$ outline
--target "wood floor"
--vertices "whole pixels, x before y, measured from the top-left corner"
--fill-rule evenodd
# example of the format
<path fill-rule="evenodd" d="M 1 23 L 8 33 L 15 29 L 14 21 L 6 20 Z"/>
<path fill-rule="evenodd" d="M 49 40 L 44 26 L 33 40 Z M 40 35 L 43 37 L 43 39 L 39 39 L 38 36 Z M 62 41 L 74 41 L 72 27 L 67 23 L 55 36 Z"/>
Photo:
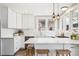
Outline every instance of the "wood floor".
<path fill-rule="evenodd" d="M 17 56 L 27 56 L 27 54 L 25 53 L 27 53 L 25 49 L 21 49 L 14 55 Z"/>
<path fill-rule="evenodd" d="M 22 49 L 18 51 L 15 55 L 16 56 L 27 56 L 27 51 L 24 49 Z M 55 51 L 51 51 L 49 54 L 49 56 L 56 56 L 56 52 Z M 37 55 L 40 56 L 47 56 L 45 55 Z M 35 55 L 36 57 L 36 54 Z"/>

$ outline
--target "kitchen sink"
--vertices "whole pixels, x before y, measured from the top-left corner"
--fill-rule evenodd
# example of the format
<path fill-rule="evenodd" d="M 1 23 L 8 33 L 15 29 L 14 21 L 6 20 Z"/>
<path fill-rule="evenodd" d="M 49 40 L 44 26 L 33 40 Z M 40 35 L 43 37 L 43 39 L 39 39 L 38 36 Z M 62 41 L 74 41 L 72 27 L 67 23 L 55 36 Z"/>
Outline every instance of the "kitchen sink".
<path fill-rule="evenodd" d="M 62 38 L 68 38 L 70 37 L 64 36 L 57 36 L 55 37 Z"/>

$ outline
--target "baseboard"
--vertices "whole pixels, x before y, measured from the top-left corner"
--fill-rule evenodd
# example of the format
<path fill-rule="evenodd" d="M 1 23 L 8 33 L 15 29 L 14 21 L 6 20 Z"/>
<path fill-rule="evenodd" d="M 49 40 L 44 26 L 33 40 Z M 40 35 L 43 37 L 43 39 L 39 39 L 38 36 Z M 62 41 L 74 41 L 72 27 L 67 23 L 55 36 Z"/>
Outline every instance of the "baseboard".
<path fill-rule="evenodd" d="M 13 55 L 0 55 L 3 56 L 15 56 Z"/>

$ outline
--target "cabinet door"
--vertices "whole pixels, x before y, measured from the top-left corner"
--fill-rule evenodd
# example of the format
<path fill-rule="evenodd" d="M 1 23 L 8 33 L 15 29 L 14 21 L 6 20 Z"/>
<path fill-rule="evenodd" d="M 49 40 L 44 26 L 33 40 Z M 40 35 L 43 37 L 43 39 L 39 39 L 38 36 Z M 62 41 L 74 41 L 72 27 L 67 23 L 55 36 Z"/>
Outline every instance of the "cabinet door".
<path fill-rule="evenodd" d="M 4 28 L 8 28 L 8 8 L 6 8 L 2 7 L 1 10 L 1 27 Z"/>
<path fill-rule="evenodd" d="M 19 48 L 24 48 L 24 36 L 19 36 L 17 40 L 18 40 L 18 48 L 21 49 Z"/>
<path fill-rule="evenodd" d="M 22 28 L 22 17 L 20 13 L 17 13 L 17 28 Z"/>
<path fill-rule="evenodd" d="M 14 53 L 15 53 L 20 49 L 20 45 L 19 44 L 20 40 L 18 36 L 14 38 Z"/>
<path fill-rule="evenodd" d="M 34 27 L 34 19 L 33 15 L 29 15 L 23 14 L 22 16 L 23 22 L 22 20 L 23 23 L 22 24 L 23 28 L 29 29 L 33 29 Z"/>
<path fill-rule="evenodd" d="M 8 9 L 8 28 L 16 28 L 16 12 L 12 11 L 14 10 Z"/>
<path fill-rule="evenodd" d="M 14 43 L 13 39 L 8 39 L 10 38 L 6 39 L 2 39 L 2 55 L 14 55 Z"/>
<path fill-rule="evenodd" d="M 21 36 L 21 40 L 20 38 L 21 41 L 20 42 L 21 48 L 24 48 L 25 44 L 24 46 L 24 36 Z"/>

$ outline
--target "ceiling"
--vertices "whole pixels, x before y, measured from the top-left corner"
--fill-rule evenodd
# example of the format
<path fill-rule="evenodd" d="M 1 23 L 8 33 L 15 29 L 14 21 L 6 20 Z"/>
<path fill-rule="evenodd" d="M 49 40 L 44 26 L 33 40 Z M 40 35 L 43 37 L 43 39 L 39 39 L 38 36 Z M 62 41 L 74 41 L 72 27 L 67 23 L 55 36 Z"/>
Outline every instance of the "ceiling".
<path fill-rule="evenodd" d="M 26 13 L 30 14 L 28 13 L 32 14 L 30 13 L 34 14 L 41 15 L 39 14 L 44 15 L 42 14 L 47 15 L 51 15 L 53 12 L 53 3 L 1 3 L 0 6 L 10 7 L 11 8 L 15 11 L 21 13 Z M 63 11 L 62 12 L 61 7 L 66 6 L 70 7 L 69 8 L 75 3 L 55 3 L 55 12 L 56 14 L 59 13 L 61 14 Z"/>

